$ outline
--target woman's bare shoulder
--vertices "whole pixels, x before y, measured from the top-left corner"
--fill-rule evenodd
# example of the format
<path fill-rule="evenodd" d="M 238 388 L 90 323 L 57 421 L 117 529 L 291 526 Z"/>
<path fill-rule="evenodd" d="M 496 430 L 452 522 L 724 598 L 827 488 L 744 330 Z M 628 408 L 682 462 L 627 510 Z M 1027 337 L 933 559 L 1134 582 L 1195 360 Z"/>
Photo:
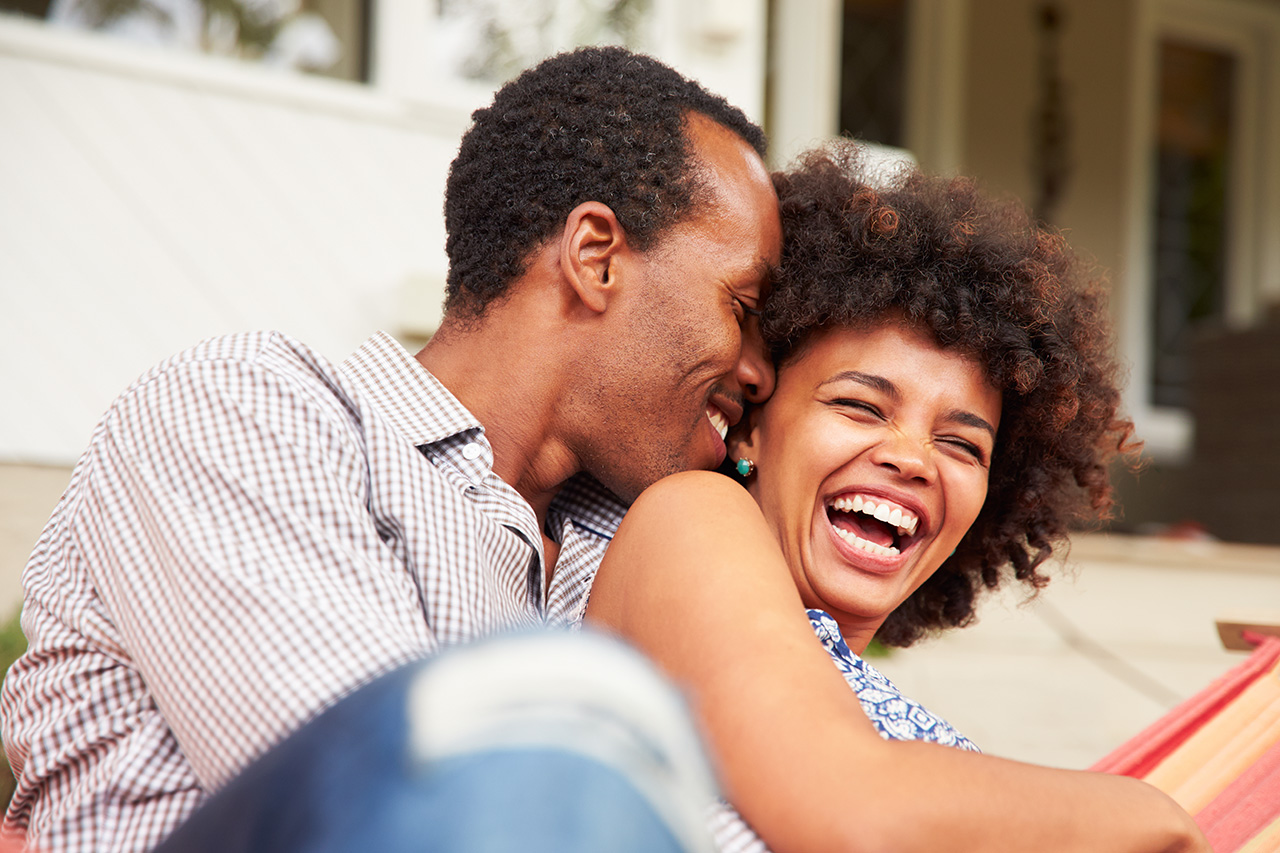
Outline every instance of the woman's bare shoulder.
<path fill-rule="evenodd" d="M 721 474 L 711 471 L 698 470 L 678 473 L 663 478 L 647 488 L 631 506 L 618 534 L 624 538 L 645 531 L 651 534 L 654 526 L 672 533 L 684 530 L 692 533 L 706 533 L 705 525 L 711 524 L 718 528 L 726 525 L 763 523 L 757 504 L 741 484 Z"/>
<path fill-rule="evenodd" d="M 680 562 L 715 559 L 717 565 L 732 559 L 744 543 L 765 542 L 776 548 L 757 503 L 741 484 L 716 472 L 698 470 L 670 475 L 649 486 L 631 506 L 610 547 L 611 554 L 643 552 L 645 562 L 674 560 Z"/>
<path fill-rule="evenodd" d="M 589 614 L 604 621 L 619 622 L 643 612 L 669 617 L 672 609 L 695 609 L 748 588 L 751 578 L 764 578 L 772 588 L 780 587 L 795 598 L 795 591 L 776 543 L 756 503 L 740 483 L 713 471 L 692 471 L 669 476 L 648 487 L 633 504 L 613 540 L 592 586 Z"/>

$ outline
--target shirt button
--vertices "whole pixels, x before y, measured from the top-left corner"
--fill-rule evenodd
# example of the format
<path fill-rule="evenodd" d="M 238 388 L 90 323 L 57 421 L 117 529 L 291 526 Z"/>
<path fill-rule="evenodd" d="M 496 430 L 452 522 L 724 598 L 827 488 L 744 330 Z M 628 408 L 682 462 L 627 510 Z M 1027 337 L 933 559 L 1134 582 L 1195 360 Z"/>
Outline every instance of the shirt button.
<path fill-rule="evenodd" d="M 474 460 L 482 455 L 483 451 L 482 447 L 476 443 L 467 443 L 462 449 L 462 454 L 465 459 L 470 460 Z"/>

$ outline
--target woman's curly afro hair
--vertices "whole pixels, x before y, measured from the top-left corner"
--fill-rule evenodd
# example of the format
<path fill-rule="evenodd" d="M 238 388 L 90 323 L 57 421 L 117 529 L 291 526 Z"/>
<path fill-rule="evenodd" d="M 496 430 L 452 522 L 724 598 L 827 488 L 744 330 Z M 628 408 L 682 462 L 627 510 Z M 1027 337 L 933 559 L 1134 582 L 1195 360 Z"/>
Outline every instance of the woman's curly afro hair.
<path fill-rule="evenodd" d="M 876 637 L 888 645 L 905 646 L 933 631 L 966 625 L 974 619 L 976 595 L 984 588 L 994 589 L 1008 573 L 1036 590 L 1049 581 L 1038 569 L 1076 520 L 1105 517 L 1113 503 L 1106 462 L 1117 452 L 1130 452 L 1131 422 L 1118 418 L 1117 370 L 1099 281 L 1083 281 L 1077 260 L 1060 235 L 1036 226 L 1018 203 L 997 203 L 982 196 L 968 178 L 945 179 L 905 170 L 889 182 L 868 180 L 854 144 L 846 141 L 809 153 L 790 171 L 775 175 L 785 234 L 781 275 L 765 308 L 763 331 L 779 368 L 801 353 L 816 331 L 833 326 L 867 327 L 897 317 L 930 332 L 941 345 L 977 359 L 1004 400 L 985 504 L 953 555 L 883 623 Z"/>
<path fill-rule="evenodd" d="M 689 113 L 700 113 L 739 135 L 763 157 L 765 134 L 738 109 L 657 60 L 616 47 L 588 47 L 551 57 L 500 88 L 491 106 L 476 110 L 448 175 L 445 197 L 446 250 L 449 260 L 445 307 L 456 315 L 476 318 L 523 273 L 529 253 L 560 232 L 569 213 L 580 203 L 597 200 L 611 208 L 635 248 L 647 250 L 666 229 L 692 214 L 700 187 L 698 166 L 684 130 Z"/>

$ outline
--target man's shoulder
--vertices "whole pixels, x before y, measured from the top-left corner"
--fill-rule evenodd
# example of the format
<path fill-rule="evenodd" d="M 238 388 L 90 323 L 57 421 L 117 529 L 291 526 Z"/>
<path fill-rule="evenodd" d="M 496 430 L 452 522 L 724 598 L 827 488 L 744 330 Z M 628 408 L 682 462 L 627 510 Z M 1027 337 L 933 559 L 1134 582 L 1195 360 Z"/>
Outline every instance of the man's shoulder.
<path fill-rule="evenodd" d="M 345 406 L 351 393 L 340 370 L 321 353 L 280 331 L 255 331 L 212 337 L 165 359 L 144 372 L 119 395 L 111 407 L 112 411 L 133 406 L 140 400 L 171 397 L 193 400 L 227 394 L 270 396 L 301 394 L 321 398 L 338 397 Z"/>
<path fill-rule="evenodd" d="M 156 376 L 201 365 L 236 364 L 259 367 L 268 371 L 284 374 L 292 373 L 333 375 L 337 373 L 336 367 L 325 357 L 307 345 L 280 331 L 266 330 L 231 334 L 208 338 L 158 363 L 139 378 L 138 382 L 143 383 Z"/>
<path fill-rule="evenodd" d="M 178 446 L 187 454 L 195 446 L 241 452 L 270 435 L 291 442 L 326 446 L 345 444 L 362 429 L 364 405 L 358 388 L 321 354 L 283 333 L 267 331 L 228 335 L 208 339 L 166 359 L 146 371 L 116 397 L 96 425 L 82 461 L 100 454 L 105 447 L 129 448 L 131 453 L 171 453 Z"/>

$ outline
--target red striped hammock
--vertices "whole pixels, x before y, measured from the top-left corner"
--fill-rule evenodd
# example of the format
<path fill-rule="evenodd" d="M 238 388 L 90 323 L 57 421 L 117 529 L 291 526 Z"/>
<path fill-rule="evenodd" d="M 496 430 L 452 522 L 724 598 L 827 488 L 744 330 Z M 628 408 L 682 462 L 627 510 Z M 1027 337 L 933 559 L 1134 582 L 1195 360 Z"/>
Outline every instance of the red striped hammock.
<path fill-rule="evenodd" d="M 1273 853 L 1280 850 L 1280 638 L 1245 631 L 1242 636 L 1255 648 L 1249 658 L 1176 708 L 1095 765 L 1093 770 L 1140 778 L 1167 792 L 1196 818 L 1216 853 Z"/>

